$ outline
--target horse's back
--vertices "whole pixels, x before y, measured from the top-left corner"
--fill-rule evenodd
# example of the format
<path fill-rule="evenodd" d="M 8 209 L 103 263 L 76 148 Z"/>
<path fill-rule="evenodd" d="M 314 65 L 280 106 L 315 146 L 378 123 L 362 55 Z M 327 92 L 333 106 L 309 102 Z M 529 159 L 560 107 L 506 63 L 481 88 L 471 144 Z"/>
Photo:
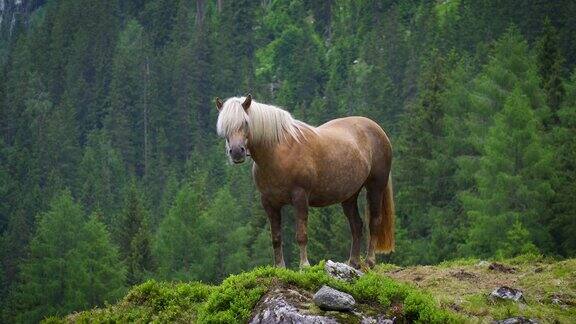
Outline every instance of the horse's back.
<path fill-rule="evenodd" d="M 378 160 L 385 159 L 388 163 L 391 158 L 391 145 L 387 135 L 380 125 L 368 118 L 359 116 L 352 116 L 332 120 L 322 125 L 317 128 L 320 134 L 324 134 L 327 141 L 338 137 L 353 141 L 364 152 L 370 153 L 372 157 Z"/>

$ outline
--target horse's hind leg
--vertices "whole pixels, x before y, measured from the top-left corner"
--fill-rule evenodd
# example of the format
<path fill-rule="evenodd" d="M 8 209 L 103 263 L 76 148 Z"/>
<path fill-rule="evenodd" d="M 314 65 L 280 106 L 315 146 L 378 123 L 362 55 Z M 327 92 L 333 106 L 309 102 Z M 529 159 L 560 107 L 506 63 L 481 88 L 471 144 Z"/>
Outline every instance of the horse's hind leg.
<path fill-rule="evenodd" d="M 307 231 L 308 209 L 308 197 L 306 192 L 302 189 L 296 189 L 292 195 L 292 203 L 295 209 L 296 213 L 296 239 L 298 243 L 300 250 L 300 268 L 308 267 L 310 265 L 307 256 Z"/>
<path fill-rule="evenodd" d="M 367 192 L 367 198 L 369 214 L 369 222 L 370 238 L 368 246 L 367 257 L 366 263 L 370 268 L 374 266 L 376 261 L 375 250 L 378 229 L 381 225 L 382 217 L 381 219 L 382 206 L 383 192 L 385 188 L 381 184 L 382 182 L 377 181 L 373 181 L 366 186 Z"/>
<path fill-rule="evenodd" d="M 360 251 L 361 239 L 362 235 L 363 223 L 358 211 L 357 201 L 358 193 L 341 203 L 344 213 L 348 219 L 350 226 L 352 237 L 352 242 L 350 252 L 350 256 L 348 261 L 349 265 L 355 268 L 359 268 L 360 262 Z"/>

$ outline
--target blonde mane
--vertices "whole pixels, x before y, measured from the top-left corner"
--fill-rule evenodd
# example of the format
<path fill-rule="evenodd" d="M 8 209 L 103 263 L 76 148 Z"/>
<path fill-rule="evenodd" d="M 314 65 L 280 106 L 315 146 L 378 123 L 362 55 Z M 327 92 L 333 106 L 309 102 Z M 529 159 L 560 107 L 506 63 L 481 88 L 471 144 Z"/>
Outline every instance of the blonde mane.
<path fill-rule="evenodd" d="M 223 105 L 218 117 L 217 126 L 217 132 L 220 137 L 227 137 L 237 131 L 245 128 L 249 129 L 250 135 L 250 139 L 253 143 L 264 144 L 274 144 L 279 143 L 288 139 L 293 139 L 299 142 L 303 139 L 305 139 L 303 130 L 308 129 L 315 132 L 313 127 L 301 121 L 294 119 L 290 113 L 278 107 L 264 104 L 252 100 L 250 107 L 247 113 L 242 106 L 246 97 L 234 97 L 227 100 Z"/>

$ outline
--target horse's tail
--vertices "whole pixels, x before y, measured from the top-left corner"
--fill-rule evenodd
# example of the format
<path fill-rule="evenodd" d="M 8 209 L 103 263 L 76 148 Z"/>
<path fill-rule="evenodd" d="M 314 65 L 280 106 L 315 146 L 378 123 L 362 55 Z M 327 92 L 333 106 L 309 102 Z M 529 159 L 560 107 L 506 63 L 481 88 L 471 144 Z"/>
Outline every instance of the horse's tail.
<path fill-rule="evenodd" d="M 383 194 L 380 225 L 377 229 L 376 234 L 376 244 L 375 248 L 376 252 L 380 252 L 389 253 L 394 251 L 395 245 L 394 231 L 395 225 L 395 210 L 393 196 L 393 190 L 391 173 L 390 173 L 386 187 Z"/>

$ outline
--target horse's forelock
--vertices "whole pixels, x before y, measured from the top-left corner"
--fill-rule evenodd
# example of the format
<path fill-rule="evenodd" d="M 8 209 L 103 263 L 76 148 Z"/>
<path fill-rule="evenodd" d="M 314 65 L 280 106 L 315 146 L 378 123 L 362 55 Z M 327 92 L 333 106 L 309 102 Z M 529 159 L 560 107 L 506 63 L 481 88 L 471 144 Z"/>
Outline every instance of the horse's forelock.
<path fill-rule="evenodd" d="M 217 125 L 217 132 L 219 136 L 223 137 L 227 137 L 233 133 L 236 132 L 242 128 L 247 126 L 249 118 L 242 106 L 243 101 L 239 101 L 243 98 L 229 98 L 224 104 L 218 116 Z"/>

